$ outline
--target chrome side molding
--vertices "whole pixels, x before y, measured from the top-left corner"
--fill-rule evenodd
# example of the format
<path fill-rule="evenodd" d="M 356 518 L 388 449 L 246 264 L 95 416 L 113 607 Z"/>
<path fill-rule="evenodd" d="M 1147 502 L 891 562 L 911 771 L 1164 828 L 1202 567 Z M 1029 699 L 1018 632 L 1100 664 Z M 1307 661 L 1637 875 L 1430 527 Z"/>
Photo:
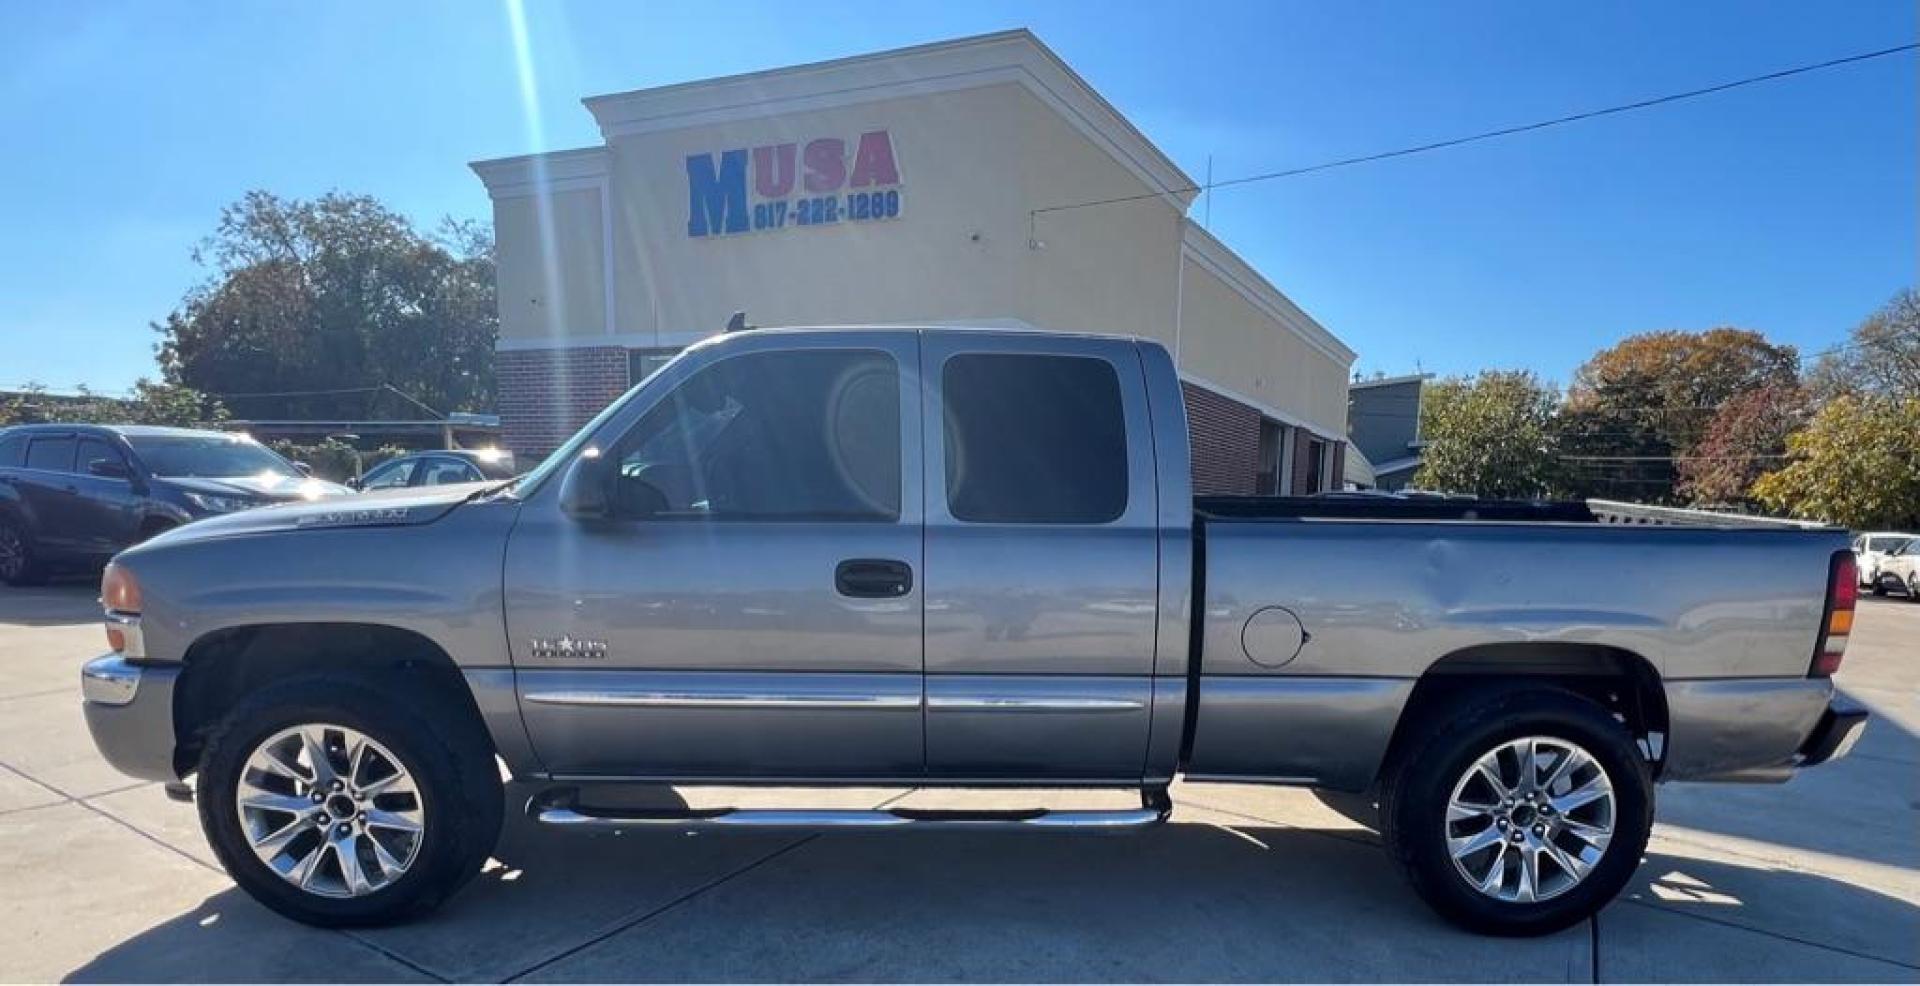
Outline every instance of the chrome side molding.
<path fill-rule="evenodd" d="M 1144 702 L 1132 699 L 1076 696 L 1051 697 L 930 695 L 926 698 L 929 709 L 1002 712 L 1065 713 L 1098 713 L 1138 711 L 1146 707 Z"/>
<path fill-rule="evenodd" d="M 720 692 L 579 690 L 532 691 L 524 695 L 524 702 L 546 705 L 601 707 L 767 709 L 915 709 L 921 705 L 918 695 L 892 694 L 756 694 Z"/>

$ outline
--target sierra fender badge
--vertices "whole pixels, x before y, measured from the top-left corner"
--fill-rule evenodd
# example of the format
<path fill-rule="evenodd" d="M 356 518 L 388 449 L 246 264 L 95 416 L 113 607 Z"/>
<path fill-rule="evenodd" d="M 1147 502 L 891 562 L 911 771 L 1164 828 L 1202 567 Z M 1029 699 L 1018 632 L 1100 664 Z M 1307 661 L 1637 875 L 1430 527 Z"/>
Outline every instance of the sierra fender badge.
<path fill-rule="evenodd" d="M 568 634 L 558 638 L 530 638 L 530 657 L 538 659 L 579 660 L 598 660 L 607 658 L 608 646 L 605 640 L 586 638 L 575 638 Z"/>

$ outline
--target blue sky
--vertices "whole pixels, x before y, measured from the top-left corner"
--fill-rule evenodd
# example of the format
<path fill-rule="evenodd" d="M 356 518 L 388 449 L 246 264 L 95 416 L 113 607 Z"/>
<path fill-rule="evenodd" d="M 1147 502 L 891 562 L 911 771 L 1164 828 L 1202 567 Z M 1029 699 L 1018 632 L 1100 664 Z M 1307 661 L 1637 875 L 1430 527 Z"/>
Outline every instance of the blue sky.
<path fill-rule="evenodd" d="M 465 161 L 598 142 L 579 97 L 851 54 L 1028 25 L 1191 174 L 1230 178 L 1516 124 L 1915 40 L 1915 5 L 1900 1 L 1835 4 L 1112 4 L 905 3 L 841 8 L 797 3 L 530 3 L 527 10 L 542 129 L 523 114 L 506 8 L 489 3 L 13 4 L 0 17 L 0 280 L 0 388 L 27 382 L 117 390 L 155 371 L 150 328 L 204 272 L 188 256 L 224 205 L 253 187 L 303 197 L 335 188 L 373 194 L 429 227 L 442 216 L 486 218 L 488 201 Z M 1916 282 L 1917 58 L 1905 55 L 1667 107 L 1444 152 L 1216 192 L 1211 228 L 1357 351 L 1362 372 L 1529 367 L 1562 382 L 1590 352 L 1638 330 L 1741 325 L 1810 351 L 1830 346 L 1896 290 Z"/>

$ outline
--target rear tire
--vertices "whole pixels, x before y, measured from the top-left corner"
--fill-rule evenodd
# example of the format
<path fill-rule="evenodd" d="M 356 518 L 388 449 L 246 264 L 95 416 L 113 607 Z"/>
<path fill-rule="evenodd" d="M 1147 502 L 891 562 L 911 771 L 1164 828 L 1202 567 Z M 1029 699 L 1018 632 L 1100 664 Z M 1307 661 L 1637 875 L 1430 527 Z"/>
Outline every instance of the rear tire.
<path fill-rule="evenodd" d="M 37 585 L 44 581 L 46 576 L 45 566 L 35 550 L 31 533 L 23 523 L 11 517 L 0 516 L 0 582 L 15 586 Z"/>
<path fill-rule="evenodd" d="M 485 729 L 431 701 L 395 701 L 394 694 L 420 695 L 418 683 L 405 676 L 379 677 L 316 675 L 283 680 L 244 699 L 214 728 L 201 757 L 196 797 L 202 827 L 223 867 L 241 888 L 270 909 L 303 923 L 326 927 L 381 925 L 407 920 L 429 912 L 478 873 L 495 846 L 504 814 L 503 790 Z M 369 757 L 392 761 L 412 795 L 392 802 L 394 788 L 364 796 L 357 835 L 352 803 L 328 794 L 327 777 L 344 778 L 347 795 L 357 799 L 355 744 L 374 751 Z M 328 747 L 326 772 L 313 769 L 312 747 L 300 745 L 306 735 L 344 738 L 338 747 Z M 240 808 L 243 794 L 251 804 L 276 798 L 311 812 L 312 824 L 295 810 Z M 382 816 L 418 821 L 418 833 L 380 827 Z M 276 833 L 300 824 L 306 827 L 271 858 Z M 370 792 L 388 772 L 375 768 L 358 774 Z M 288 770 L 262 769 L 264 756 Z"/>
<path fill-rule="evenodd" d="M 1425 716 L 1414 742 L 1390 765 L 1380 801 L 1385 845 L 1419 896 L 1447 920 L 1478 933 L 1515 936 L 1542 935 L 1563 929 L 1597 913 L 1619 893 L 1638 866 L 1651 829 L 1654 798 L 1650 773 L 1629 733 L 1599 705 L 1570 692 L 1543 686 L 1516 686 L 1465 696 Z M 1503 787 L 1474 779 L 1490 761 Z M 1536 750 L 1532 774 L 1525 773 L 1519 750 Z M 1591 834 L 1606 829 L 1596 850 Z M 1456 861 L 1455 852 L 1480 844 Z M 1580 802 L 1604 787 L 1606 794 Z"/>

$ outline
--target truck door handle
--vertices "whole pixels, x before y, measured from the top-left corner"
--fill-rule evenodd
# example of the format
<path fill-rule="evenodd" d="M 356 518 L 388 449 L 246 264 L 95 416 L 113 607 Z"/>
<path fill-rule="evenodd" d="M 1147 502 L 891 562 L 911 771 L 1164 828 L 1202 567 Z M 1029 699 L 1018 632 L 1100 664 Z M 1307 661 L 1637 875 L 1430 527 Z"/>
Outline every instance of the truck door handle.
<path fill-rule="evenodd" d="M 838 563 L 835 573 L 836 590 L 842 595 L 857 598 L 893 598 L 906 595 L 912 588 L 912 570 L 906 562 L 887 559 L 849 559 Z"/>

